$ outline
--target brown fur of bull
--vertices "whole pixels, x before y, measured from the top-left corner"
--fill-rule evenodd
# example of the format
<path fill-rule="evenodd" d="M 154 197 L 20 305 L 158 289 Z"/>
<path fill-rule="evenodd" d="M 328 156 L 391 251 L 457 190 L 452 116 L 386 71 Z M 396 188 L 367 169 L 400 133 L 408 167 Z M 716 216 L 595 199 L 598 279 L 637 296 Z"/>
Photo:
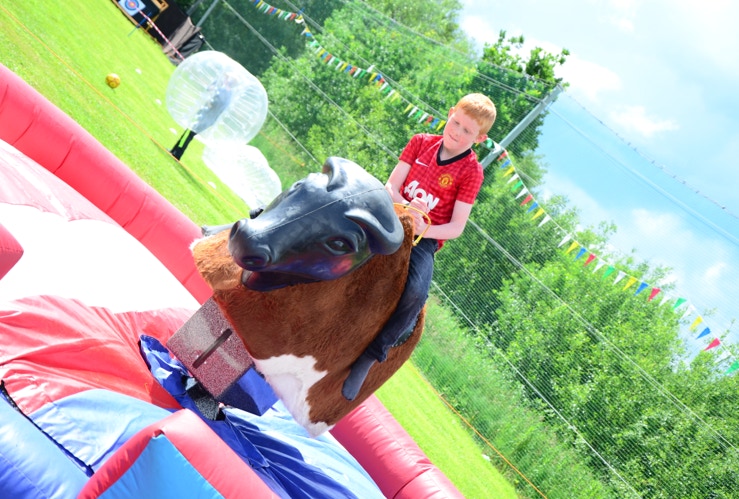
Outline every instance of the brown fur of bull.
<path fill-rule="evenodd" d="M 330 428 L 382 385 L 410 356 L 420 338 L 424 322 L 425 309 L 409 339 L 391 350 L 386 361 L 373 366 L 357 398 L 350 402 L 342 395 L 341 388 L 351 365 L 379 332 L 395 308 L 404 288 L 413 238 L 412 219 L 403 209 L 395 207 L 406 234 L 401 248 L 393 255 L 376 255 L 354 271 L 338 279 L 291 286 L 266 292 L 251 291 L 241 284 L 242 269 L 235 264 L 227 248 L 228 230 L 201 240 L 194 245 L 193 252 L 197 268 L 214 291 L 214 299 L 243 341 L 257 368 L 285 404 L 296 420 L 315 436 Z M 315 359 L 314 369 L 325 376 L 303 368 L 305 364 L 284 355 L 292 355 L 303 360 Z M 286 377 L 283 371 L 289 365 L 295 366 L 296 372 Z M 296 383 L 302 383 L 304 389 L 311 385 L 303 394 Z"/>

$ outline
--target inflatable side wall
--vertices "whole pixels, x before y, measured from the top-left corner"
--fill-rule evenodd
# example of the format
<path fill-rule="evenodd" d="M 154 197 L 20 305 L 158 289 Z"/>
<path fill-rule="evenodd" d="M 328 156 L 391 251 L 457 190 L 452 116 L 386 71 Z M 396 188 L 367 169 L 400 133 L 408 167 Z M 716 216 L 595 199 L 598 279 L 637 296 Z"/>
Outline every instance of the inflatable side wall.
<path fill-rule="evenodd" d="M 67 183 L 113 219 L 153 253 L 201 304 L 211 296 L 211 290 L 198 274 L 189 249 L 191 242 L 201 236 L 199 227 L 139 178 L 132 171 L 78 124 L 7 68 L 0 64 L 0 139 L 10 144 Z M 448 498 L 463 497 L 445 476 L 432 464 L 376 398 L 372 397 L 340 422 L 332 433 L 363 465 L 386 497 L 409 498 Z"/>

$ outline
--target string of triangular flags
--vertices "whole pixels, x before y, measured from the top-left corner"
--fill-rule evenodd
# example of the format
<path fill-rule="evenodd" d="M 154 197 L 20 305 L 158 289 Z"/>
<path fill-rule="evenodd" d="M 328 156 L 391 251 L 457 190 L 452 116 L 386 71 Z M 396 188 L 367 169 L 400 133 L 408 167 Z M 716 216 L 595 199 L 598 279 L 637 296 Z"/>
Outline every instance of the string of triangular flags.
<path fill-rule="evenodd" d="M 330 52 L 319 43 L 307 25 L 301 13 L 287 11 L 275 7 L 261 0 L 252 0 L 252 4 L 261 13 L 287 21 L 293 21 L 303 27 L 302 35 L 307 39 L 309 46 L 317 57 L 328 66 L 357 79 L 363 78 L 376 86 L 378 90 L 384 94 L 386 99 L 392 101 L 398 101 L 406 105 L 403 113 L 408 118 L 420 123 L 426 124 L 432 130 L 439 131 L 444 127 L 446 120 L 424 111 L 422 106 L 416 104 L 407 99 L 391 86 L 384 76 L 371 65 L 367 68 L 363 68 L 340 58 Z M 491 142 L 486 146 L 491 147 Z"/>
<path fill-rule="evenodd" d="M 605 267 L 602 279 L 612 276 L 614 285 L 625 282 L 622 290 L 635 289 L 634 296 L 638 295 L 644 292 L 647 296 L 647 301 L 652 301 L 661 293 L 660 306 L 671 301 L 673 310 L 677 312 L 684 309 L 680 320 L 695 316 L 689 327 L 690 331 L 694 333 L 700 332 L 695 338 L 696 340 L 711 335 L 711 329 L 705 322 L 703 317 L 686 298 L 670 296 L 661 289 L 646 282 L 619 269 L 600 258 L 580 243 L 569 233 L 555 222 L 538 203 L 517 172 L 506 149 L 496 159 L 504 177 L 510 176 L 506 184 L 513 184 L 510 190 L 516 194 L 515 199 L 521 199 L 519 205 L 527 208 L 527 213 L 531 213 L 531 220 L 540 220 L 537 227 L 541 227 L 548 223 L 554 223 L 564 235 L 557 247 L 565 248 L 565 254 L 574 254 L 574 260 L 584 259 L 584 268 L 595 262 L 593 272 L 597 272 Z M 714 337 L 703 350 L 708 351 L 720 346 L 726 354 L 721 360 L 732 356 L 730 351 L 723 345 L 718 337 Z M 724 374 L 729 374 L 739 369 L 739 360 L 734 360 Z"/>

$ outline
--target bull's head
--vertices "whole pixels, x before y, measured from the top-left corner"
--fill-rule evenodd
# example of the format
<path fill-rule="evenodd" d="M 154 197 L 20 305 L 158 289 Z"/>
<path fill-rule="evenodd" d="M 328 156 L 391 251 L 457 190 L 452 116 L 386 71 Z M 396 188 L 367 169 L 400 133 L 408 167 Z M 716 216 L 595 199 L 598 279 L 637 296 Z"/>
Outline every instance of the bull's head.
<path fill-rule="evenodd" d="M 348 273 L 366 261 L 374 254 L 391 254 L 398 250 L 404 238 L 404 231 L 396 214 L 390 197 L 382 184 L 357 164 L 343 158 L 331 157 L 324 164 L 322 173 L 314 173 L 297 182 L 279 195 L 255 218 L 241 220 L 232 226 L 228 247 L 236 263 L 245 269 L 241 279 L 248 288 L 259 291 L 266 291 L 294 284 L 335 279 Z"/>

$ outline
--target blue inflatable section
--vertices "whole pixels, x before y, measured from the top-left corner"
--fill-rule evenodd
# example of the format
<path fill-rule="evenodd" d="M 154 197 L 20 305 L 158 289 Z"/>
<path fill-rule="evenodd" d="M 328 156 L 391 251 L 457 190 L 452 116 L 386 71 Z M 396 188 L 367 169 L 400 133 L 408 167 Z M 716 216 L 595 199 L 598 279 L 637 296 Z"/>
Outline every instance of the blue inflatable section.
<path fill-rule="evenodd" d="M 190 463 L 163 434 L 152 439 L 127 472 L 112 486 L 99 496 L 100 499 L 130 499 L 134 497 L 169 498 L 179 498 L 196 497 L 200 499 L 222 499 L 223 497 Z M 164 477 L 177 477 L 177 480 L 162 480 L 157 478 Z M 158 477 L 152 476 L 151 470 L 157 470 Z"/>
<path fill-rule="evenodd" d="M 50 402 L 26 417 L 9 400 L 0 396 L 0 420 L 4 423 L 0 436 L 0 497 L 17 499 L 56 498 L 74 498 L 90 478 L 125 444 L 145 428 L 170 416 L 170 411 L 126 395 L 102 389 L 91 389 Z M 141 336 L 141 351 L 155 378 L 183 407 L 193 412 L 254 471 L 277 496 L 285 499 L 342 498 L 379 498 L 383 497 L 370 477 L 330 434 L 312 439 L 279 402 L 260 416 L 238 409 L 223 406 L 215 421 L 204 416 L 186 390 L 189 373 L 156 338 Z M 156 497 L 163 498 L 200 497 L 223 497 L 167 438 L 166 434 L 154 436 L 125 471 L 100 497 L 105 498 Z"/>
<path fill-rule="evenodd" d="M 85 472 L 22 414 L 12 407 L 6 398 L 0 394 L 0 419 L 2 426 L 0 433 L 0 498 L 42 498 L 56 499 L 76 497 L 77 493 L 88 479 Z"/>
<path fill-rule="evenodd" d="M 212 430 L 246 461 L 281 498 L 378 498 L 383 497 L 370 477 L 331 436 L 312 437 L 277 403 L 271 410 L 260 417 L 238 409 L 224 408 L 219 419 L 213 421 L 202 417 Z M 172 357 L 168 350 L 157 339 L 143 335 L 140 342 L 142 353 L 154 376 L 162 385 L 182 406 L 202 416 L 197 406 L 187 393 L 186 381 L 189 376 L 184 365 Z M 304 458 L 306 454 L 310 457 L 313 464 Z"/>
<path fill-rule="evenodd" d="M 132 397 L 102 389 L 92 389 L 47 404 L 30 415 L 36 425 L 60 446 L 64 448 L 90 469 L 95 471 L 127 441 L 143 428 L 168 416 L 171 412 Z"/>

